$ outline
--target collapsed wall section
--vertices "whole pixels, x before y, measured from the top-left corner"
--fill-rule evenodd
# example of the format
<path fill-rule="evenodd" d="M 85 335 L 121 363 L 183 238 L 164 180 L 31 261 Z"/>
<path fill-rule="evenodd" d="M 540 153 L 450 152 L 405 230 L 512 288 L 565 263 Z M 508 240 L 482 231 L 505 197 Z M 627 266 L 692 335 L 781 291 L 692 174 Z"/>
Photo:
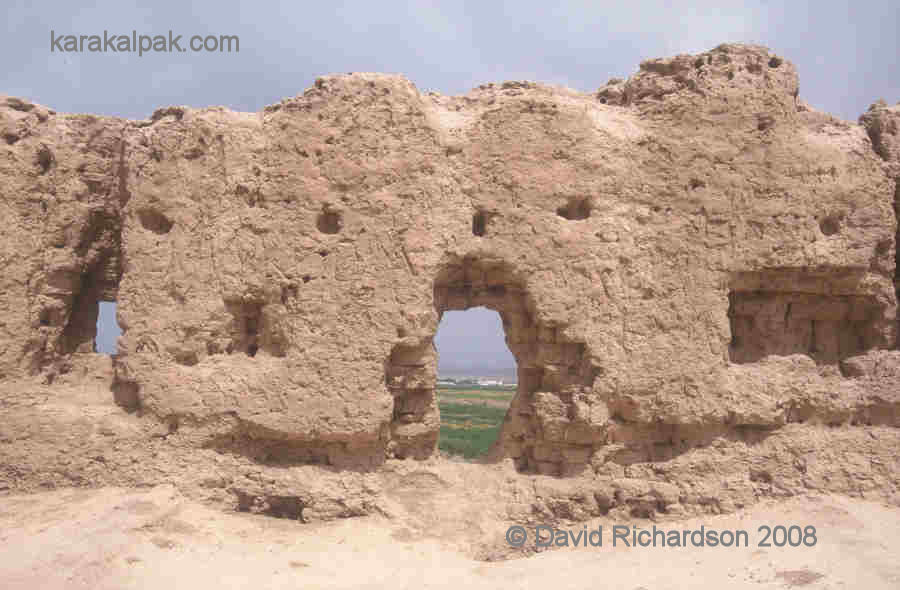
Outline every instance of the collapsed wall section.
<path fill-rule="evenodd" d="M 835 296 L 773 291 L 733 291 L 729 294 L 732 341 L 729 347 L 730 361 L 737 363 L 756 362 L 769 355 L 805 354 L 819 362 L 835 364 L 840 360 L 865 352 L 883 343 L 877 327 L 877 318 L 881 316 L 882 310 L 872 296 Z"/>

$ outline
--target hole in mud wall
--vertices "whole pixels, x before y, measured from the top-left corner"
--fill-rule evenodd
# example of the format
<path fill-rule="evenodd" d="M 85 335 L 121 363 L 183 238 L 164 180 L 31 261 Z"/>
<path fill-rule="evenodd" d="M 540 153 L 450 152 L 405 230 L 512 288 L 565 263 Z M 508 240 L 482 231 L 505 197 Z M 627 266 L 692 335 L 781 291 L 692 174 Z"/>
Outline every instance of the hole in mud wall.
<path fill-rule="evenodd" d="M 303 514 L 305 504 L 299 497 L 293 496 L 263 495 L 257 495 L 235 490 L 237 498 L 237 511 L 248 512 L 280 518 L 304 521 Z"/>
<path fill-rule="evenodd" d="M 46 145 L 42 144 L 36 155 L 36 162 L 41 171 L 40 174 L 45 174 L 48 172 L 55 160 L 52 152 Z"/>
<path fill-rule="evenodd" d="M 473 215 L 472 224 L 472 232 L 474 236 L 482 237 L 486 235 L 488 220 L 488 216 L 486 212 L 479 210 Z"/>
<path fill-rule="evenodd" d="M 131 381 L 115 378 L 112 384 L 111 390 L 113 394 L 114 402 L 128 412 L 134 412 L 140 409 L 139 387 L 137 383 Z"/>
<path fill-rule="evenodd" d="M 340 213 L 327 207 L 325 207 L 322 212 L 319 213 L 317 220 L 317 228 L 321 233 L 330 234 L 335 234 L 339 233 L 343 226 L 343 221 Z"/>
<path fill-rule="evenodd" d="M 64 355 L 80 352 L 102 352 L 106 354 L 115 354 L 115 342 L 120 332 L 115 319 L 115 303 L 121 271 L 117 251 L 103 251 L 76 283 L 69 313 L 58 344 L 58 352 Z M 97 336 L 102 335 L 103 349 L 98 347 Z M 103 308 L 102 325 L 101 324 L 101 307 Z M 119 247 L 116 242 L 110 249 Z M 102 334 L 99 331 L 102 326 Z"/>
<path fill-rule="evenodd" d="M 245 354 L 249 357 L 255 357 L 261 351 L 271 356 L 281 357 L 285 356 L 285 338 L 272 311 L 263 302 L 226 302 L 226 308 L 232 316 L 231 341 L 226 348 L 228 354 L 241 353 Z M 197 363 L 188 361 L 181 364 L 191 365 Z"/>
<path fill-rule="evenodd" d="M 825 236 L 831 236 L 838 233 L 840 230 L 841 217 L 837 215 L 830 215 L 820 220 L 820 229 Z"/>
<path fill-rule="evenodd" d="M 882 339 L 875 325 L 882 311 L 872 298 L 863 296 L 830 296 L 801 293 L 766 291 L 732 291 L 729 296 L 729 316 L 732 338 L 729 348 L 730 360 L 735 363 L 756 362 L 769 355 L 785 356 L 795 354 L 805 354 L 821 363 L 832 363 L 877 347 Z"/>
<path fill-rule="evenodd" d="M 117 343 L 118 337 L 122 334 L 116 318 L 116 301 L 98 301 L 98 317 L 96 325 L 96 332 L 94 350 L 99 353 L 111 356 L 117 354 Z"/>
<path fill-rule="evenodd" d="M 589 218 L 591 213 L 591 206 L 588 199 L 570 199 L 566 204 L 560 207 L 556 211 L 557 215 L 568 220 L 584 220 Z"/>
<path fill-rule="evenodd" d="M 91 353 L 116 354 L 115 343 L 119 334 L 116 329 L 114 303 L 117 297 L 122 271 L 121 232 L 120 216 L 114 207 L 105 205 L 90 208 L 72 247 L 74 258 L 62 267 L 52 270 L 48 280 L 55 292 L 43 308 L 37 311 L 36 326 L 41 334 L 39 346 L 32 348 L 29 371 L 33 375 L 43 374 L 46 383 L 52 383 L 56 376 L 68 372 L 72 366 L 67 357 L 74 354 Z M 107 304 L 113 304 L 113 310 L 108 309 Z"/>
<path fill-rule="evenodd" d="M 447 313 L 484 307 L 499 314 L 506 344 L 514 359 L 517 369 L 515 392 L 512 396 L 496 441 L 483 461 L 513 458 L 517 470 L 552 475 L 567 475 L 580 472 L 592 454 L 593 445 L 601 445 L 602 432 L 590 423 L 590 412 L 583 411 L 598 370 L 592 365 L 584 343 L 566 338 L 563 327 L 538 321 L 535 306 L 524 289 L 525 281 L 504 261 L 467 258 L 452 258 L 434 279 L 434 306 L 440 319 Z M 395 399 L 389 453 L 396 457 L 427 458 L 435 453 L 443 420 L 435 391 L 437 383 L 437 360 L 432 338 L 418 340 L 407 336 L 394 346 L 385 368 L 387 385 Z M 466 393 L 459 395 L 466 404 L 484 401 L 491 396 Z"/>
<path fill-rule="evenodd" d="M 508 409 L 517 387 L 517 371 L 515 359 L 506 344 L 503 324 L 498 312 L 482 307 L 476 307 L 465 311 L 448 311 L 443 314 L 435 339 L 438 362 L 437 396 L 441 422 L 438 448 L 442 454 L 469 459 L 474 459 L 486 455 L 497 439 Z"/>
<path fill-rule="evenodd" d="M 156 234 L 161 235 L 167 234 L 172 229 L 174 222 L 157 210 L 148 208 L 138 210 L 139 220 L 143 228 L 151 231 Z"/>

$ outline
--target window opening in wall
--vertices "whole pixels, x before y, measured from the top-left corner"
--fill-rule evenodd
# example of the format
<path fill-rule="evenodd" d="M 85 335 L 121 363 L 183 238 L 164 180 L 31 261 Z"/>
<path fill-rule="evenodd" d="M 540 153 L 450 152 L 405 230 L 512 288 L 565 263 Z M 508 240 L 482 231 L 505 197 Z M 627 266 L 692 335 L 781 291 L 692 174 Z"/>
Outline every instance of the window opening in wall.
<path fill-rule="evenodd" d="M 443 454 L 466 459 L 474 459 L 486 455 L 498 436 L 511 401 L 516 393 L 516 361 L 506 345 L 503 325 L 498 312 L 482 307 L 474 307 L 464 311 L 448 311 L 443 314 L 435 340 L 438 357 L 437 397 L 441 420 L 438 448 Z"/>
<path fill-rule="evenodd" d="M 118 338 L 121 334 L 121 330 L 116 319 L 116 302 L 112 301 L 98 301 L 99 311 L 96 326 L 96 335 L 94 341 L 94 351 L 101 354 L 112 355 L 117 354 L 117 342 Z"/>

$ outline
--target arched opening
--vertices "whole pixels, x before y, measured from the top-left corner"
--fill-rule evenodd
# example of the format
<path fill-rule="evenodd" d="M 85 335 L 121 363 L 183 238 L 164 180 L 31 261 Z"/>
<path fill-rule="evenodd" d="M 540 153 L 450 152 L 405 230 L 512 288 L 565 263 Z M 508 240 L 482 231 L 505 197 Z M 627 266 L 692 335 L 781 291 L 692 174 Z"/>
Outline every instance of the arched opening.
<path fill-rule="evenodd" d="M 495 444 L 488 455 L 491 460 L 513 459 L 518 470 L 553 475 L 566 475 L 580 472 L 587 464 L 595 448 L 604 445 L 606 439 L 607 405 L 591 393 L 594 381 L 602 371 L 592 360 L 584 343 L 569 336 L 567 327 L 541 318 L 532 299 L 526 291 L 526 282 L 506 261 L 471 257 L 448 260 L 434 280 L 434 305 L 439 320 L 448 312 L 484 307 L 497 312 L 501 318 L 507 346 L 515 358 L 517 367 L 517 386 Z M 436 454 L 442 421 L 436 392 L 438 365 L 433 335 L 401 336 L 402 330 L 385 366 L 386 384 L 394 399 L 394 409 L 387 452 L 389 457 L 424 459 Z"/>
<path fill-rule="evenodd" d="M 499 313 L 484 307 L 476 307 L 463 311 L 448 311 L 443 314 L 434 341 L 438 359 L 436 394 L 440 413 L 440 431 L 438 448 L 442 454 L 467 459 L 477 459 L 486 455 L 497 439 L 511 401 L 515 394 L 517 377 L 515 359 L 506 344 L 503 325 Z"/>

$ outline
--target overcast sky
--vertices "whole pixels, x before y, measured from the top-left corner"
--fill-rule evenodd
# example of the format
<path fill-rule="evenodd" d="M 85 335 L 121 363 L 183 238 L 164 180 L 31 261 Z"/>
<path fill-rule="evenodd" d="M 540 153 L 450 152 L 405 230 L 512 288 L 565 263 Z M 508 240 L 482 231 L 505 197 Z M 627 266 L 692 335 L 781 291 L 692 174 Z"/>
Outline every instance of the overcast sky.
<path fill-rule="evenodd" d="M 899 98 L 900 4 L 897 0 L 733 3 L 720 0 L 695 2 L 692 9 L 673 9 L 671 5 L 688 6 L 685 2 L 476 1 L 438 2 L 343 1 L 305 2 L 161 1 L 139 3 L 127 0 L 83 2 L 4 0 L 7 28 L 0 42 L 0 70 L 5 93 L 27 97 L 63 112 L 88 112 L 142 119 L 158 107 L 172 105 L 222 105 L 251 112 L 303 91 L 321 74 L 360 71 L 403 73 L 421 89 L 456 95 L 484 82 L 523 78 L 561 84 L 585 91 L 596 89 L 612 76 L 625 77 L 635 71 L 640 60 L 679 53 L 705 51 L 725 41 L 762 43 L 795 63 L 801 74 L 801 94 L 809 103 L 854 121 L 879 96 L 895 103 Z M 184 46 L 191 35 L 239 35 L 239 54 L 182 53 L 136 54 L 50 52 L 51 29 L 58 35 L 125 34 L 181 34 Z"/>
<path fill-rule="evenodd" d="M 456 95 L 484 82 L 529 79 L 592 91 L 611 77 L 626 77 L 635 72 L 641 59 L 708 50 L 723 42 L 761 43 L 798 65 L 801 97 L 816 107 L 853 121 L 873 102 L 882 97 L 892 104 L 900 100 L 900 0 L 731 3 L 719 0 L 689 3 L 636 1 L 619 2 L 527 1 L 390 2 L 385 0 L 304 2 L 161 1 L 139 3 L 127 0 L 83 2 L 4 0 L 7 28 L 0 41 L 0 92 L 25 97 L 63 112 L 83 112 L 145 119 L 158 107 L 172 105 L 206 106 L 219 105 L 250 112 L 303 92 L 320 74 L 369 71 L 405 74 L 420 90 Z M 238 35 L 240 53 L 86 53 L 51 52 L 51 31 L 59 35 L 103 35 L 104 30 L 111 34 L 181 35 L 184 48 L 192 35 Z M 473 329 L 485 326 L 484 318 L 470 312 L 445 317 L 475 317 L 466 324 Z M 498 361 L 501 348 L 488 356 Z M 500 334 L 494 342 L 505 350 Z"/>

